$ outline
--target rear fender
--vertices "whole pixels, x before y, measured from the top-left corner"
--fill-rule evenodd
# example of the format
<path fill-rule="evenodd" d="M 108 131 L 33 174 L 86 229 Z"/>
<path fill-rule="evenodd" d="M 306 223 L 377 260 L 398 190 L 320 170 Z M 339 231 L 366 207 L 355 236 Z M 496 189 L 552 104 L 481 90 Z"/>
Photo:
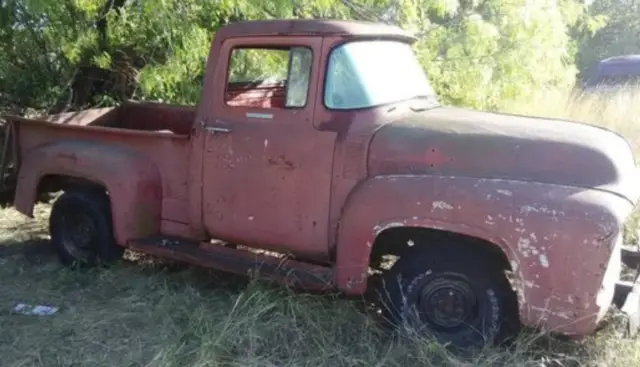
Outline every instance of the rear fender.
<path fill-rule="evenodd" d="M 14 204 L 17 210 L 33 218 L 33 209 L 37 194 L 38 186 L 42 178 L 48 175 L 58 175 L 84 179 L 103 186 L 108 192 L 111 201 L 114 232 L 117 243 L 125 246 L 128 240 L 158 233 L 160 228 L 162 199 L 162 183 L 161 176 L 155 164 L 138 151 L 128 147 L 105 144 L 93 141 L 71 140 L 58 140 L 39 146 L 23 154 L 17 182 L 17 189 Z"/>

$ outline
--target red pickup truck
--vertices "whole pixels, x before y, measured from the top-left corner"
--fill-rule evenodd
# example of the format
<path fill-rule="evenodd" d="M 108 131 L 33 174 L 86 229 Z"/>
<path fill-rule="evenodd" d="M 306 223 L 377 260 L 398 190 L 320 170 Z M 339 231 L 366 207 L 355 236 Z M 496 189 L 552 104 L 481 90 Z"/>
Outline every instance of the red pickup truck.
<path fill-rule="evenodd" d="M 581 123 L 468 110 L 441 105 L 412 50 L 413 37 L 394 26 L 346 21 L 275 20 L 235 23 L 218 30 L 208 58 L 201 100 L 196 108 L 149 103 L 126 103 L 116 108 L 95 109 L 30 119 L 7 115 L 1 177 L 5 187 L 15 187 L 13 206 L 29 217 L 41 193 L 64 191 L 53 204 L 50 220 L 51 241 L 65 264 L 88 266 L 118 261 L 125 248 L 235 273 L 259 272 L 259 276 L 305 289 L 336 290 L 348 295 L 360 295 L 373 286 L 380 306 L 391 321 L 461 347 L 495 343 L 524 324 L 578 337 L 593 331 L 614 300 L 633 317 L 640 307 L 635 283 L 619 283 L 622 262 L 638 256 L 622 256 L 622 229 L 640 197 L 640 181 L 633 152 L 625 139 L 608 130 Z"/>

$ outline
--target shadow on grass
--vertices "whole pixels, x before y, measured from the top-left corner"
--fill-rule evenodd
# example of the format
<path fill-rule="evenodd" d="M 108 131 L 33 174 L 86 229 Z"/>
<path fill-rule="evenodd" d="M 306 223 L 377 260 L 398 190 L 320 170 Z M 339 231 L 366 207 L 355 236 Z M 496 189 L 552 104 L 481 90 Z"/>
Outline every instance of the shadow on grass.
<path fill-rule="evenodd" d="M 36 239 L 23 242 L 10 244 L 11 245 L 0 244 L 0 258 L 5 262 L 11 259 L 21 258 L 31 264 L 38 264 L 55 260 L 55 254 L 49 243 L 49 239 Z"/>

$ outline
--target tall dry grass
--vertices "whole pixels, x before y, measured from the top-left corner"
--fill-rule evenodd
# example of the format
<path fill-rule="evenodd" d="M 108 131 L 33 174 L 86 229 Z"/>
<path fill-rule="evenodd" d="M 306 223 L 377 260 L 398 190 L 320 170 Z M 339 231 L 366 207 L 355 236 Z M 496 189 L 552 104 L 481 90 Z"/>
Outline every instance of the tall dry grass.
<path fill-rule="evenodd" d="M 621 134 L 631 143 L 640 162 L 640 87 L 628 87 L 622 87 L 616 92 L 598 94 L 593 92 L 589 93 L 578 91 L 548 90 L 535 93 L 533 97 L 525 101 L 505 103 L 502 107 L 502 111 L 507 112 L 546 117 L 576 120 L 608 128 Z"/>

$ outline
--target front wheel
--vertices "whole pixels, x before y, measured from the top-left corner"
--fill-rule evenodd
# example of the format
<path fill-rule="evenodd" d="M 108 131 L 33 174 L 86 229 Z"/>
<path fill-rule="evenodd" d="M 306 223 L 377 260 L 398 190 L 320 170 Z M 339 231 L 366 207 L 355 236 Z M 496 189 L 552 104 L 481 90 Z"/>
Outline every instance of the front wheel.
<path fill-rule="evenodd" d="M 57 199 L 53 206 L 49 221 L 49 227 L 52 244 L 59 256 L 62 263 L 67 266 L 90 267 L 100 264 L 108 265 L 121 258 L 124 252 L 124 248 L 117 245 L 113 233 L 110 201 L 105 192 L 95 189 L 75 189 L 66 192 Z"/>
<path fill-rule="evenodd" d="M 380 291 L 383 314 L 393 323 L 421 336 L 432 335 L 437 341 L 460 349 L 480 347 L 493 344 L 513 333 L 518 326 L 517 315 L 517 298 L 503 270 L 492 257 L 475 248 L 479 244 L 471 244 L 464 246 L 448 241 L 436 245 L 424 244 L 425 247 L 416 247 L 400 258 L 383 278 Z"/>

